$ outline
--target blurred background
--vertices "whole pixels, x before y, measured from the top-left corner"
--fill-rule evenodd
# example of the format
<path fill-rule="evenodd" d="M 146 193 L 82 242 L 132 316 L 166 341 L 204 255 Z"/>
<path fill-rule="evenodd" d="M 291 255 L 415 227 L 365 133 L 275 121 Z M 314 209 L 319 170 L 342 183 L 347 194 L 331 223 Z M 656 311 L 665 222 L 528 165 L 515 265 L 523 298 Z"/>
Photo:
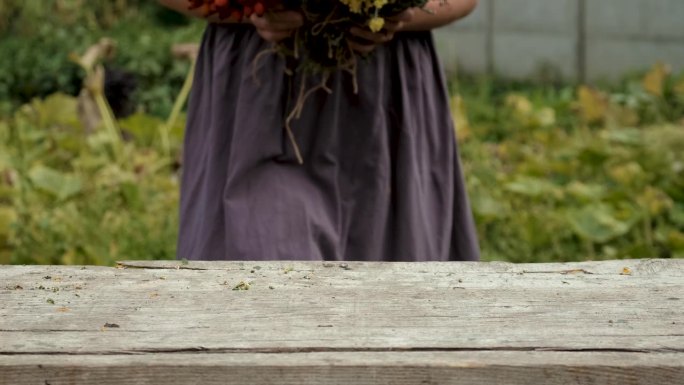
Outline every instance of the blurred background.
<path fill-rule="evenodd" d="M 626 258 L 684 258 L 684 26 L 684 2 L 677 0 L 480 0 L 480 7 L 469 19 L 436 32 L 437 45 L 446 70 L 458 141 L 485 260 L 524 262 L 592 260 Z M 194 48 L 201 38 L 203 24 L 158 7 L 155 0 L 3 0 L 0 4 L 0 264 L 113 264 L 116 260 L 171 259 L 175 257 L 181 145 Z"/>
<path fill-rule="evenodd" d="M 441 31 L 440 36 L 442 56 L 450 67 L 457 65 L 467 72 L 495 74 L 509 78 L 580 82 L 619 81 L 626 73 L 643 70 L 650 67 L 657 61 L 668 63 L 676 73 L 684 68 L 684 2 L 676 0 L 480 0 L 478 8 L 470 17 Z"/>

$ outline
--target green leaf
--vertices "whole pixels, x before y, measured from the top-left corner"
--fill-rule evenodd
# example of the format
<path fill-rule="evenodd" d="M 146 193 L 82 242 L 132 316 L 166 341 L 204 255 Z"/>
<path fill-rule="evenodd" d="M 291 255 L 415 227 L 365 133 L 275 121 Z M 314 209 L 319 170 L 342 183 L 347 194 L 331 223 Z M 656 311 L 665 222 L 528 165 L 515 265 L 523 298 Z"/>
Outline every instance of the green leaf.
<path fill-rule="evenodd" d="M 684 251 L 684 233 L 676 230 L 670 230 L 667 236 L 666 241 L 671 248 L 676 251 Z"/>
<path fill-rule="evenodd" d="M 141 197 L 141 194 L 139 185 L 131 182 L 123 182 L 120 186 L 122 194 L 126 202 L 131 209 L 139 209 L 144 207 L 145 203 Z"/>
<path fill-rule="evenodd" d="M 616 129 L 606 130 L 601 133 L 601 136 L 605 139 L 612 142 L 621 144 L 637 146 L 644 144 L 644 138 L 643 131 L 639 129 L 635 128 L 624 128 L 620 129 Z"/>
<path fill-rule="evenodd" d="M 12 224 L 14 224 L 17 218 L 16 212 L 14 208 L 5 206 L 0 206 L 0 247 L 2 244 L 4 239 L 7 239 L 9 236 Z"/>
<path fill-rule="evenodd" d="M 588 205 L 580 209 L 568 211 L 567 218 L 569 223 L 576 234 L 581 237 L 588 240 L 599 243 L 603 243 L 628 233 L 631 227 L 629 222 L 616 219 L 610 207 L 604 204 Z"/>
<path fill-rule="evenodd" d="M 124 130 L 133 134 L 136 143 L 148 146 L 154 143 L 155 139 L 157 139 L 159 135 L 159 128 L 162 124 L 161 120 L 153 116 L 137 113 L 123 120 L 119 124 Z"/>
<path fill-rule="evenodd" d="M 674 223 L 683 228 L 684 228 L 684 203 L 676 203 L 672 209 L 669 214 L 670 218 Z"/>
<path fill-rule="evenodd" d="M 40 165 L 32 168 L 29 172 L 29 178 L 33 185 L 46 192 L 52 195 L 59 200 L 65 200 L 81 192 L 83 185 L 81 180 L 78 176 L 63 173 L 45 166 Z"/>
<path fill-rule="evenodd" d="M 526 176 L 520 176 L 513 181 L 506 184 L 505 187 L 506 190 L 512 192 L 522 195 L 533 197 L 537 197 L 549 194 L 556 194 L 559 190 L 558 186 L 546 180 L 538 178 Z"/>
<path fill-rule="evenodd" d="M 603 165 L 610 157 L 607 146 L 602 146 L 598 143 L 593 143 L 595 144 L 590 144 L 583 148 L 578 154 L 578 158 L 583 164 L 597 168 Z"/>
<path fill-rule="evenodd" d="M 135 176 L 132 172 L 122 169 L 119 165 L 111 164 L 98 171 L 92 178 L 95 186 L 99 189 L 105 189 L 114 186 L 119 186 L 123 183 L 135 183 Z"/>
<path fill-rule="evenodd" d="M 479 217 L 488 218 L 494 219 L 499 218 L 505 215 L 507 208 L 501 201 L 495 199 L 488 195 L 479 194 L 472 197 L 472 204 L 474 213 Z"/>
<path fill-rule="evenodd" d="M 40 127 L 61 126 L 80 126 L 80 123 L 77 112 L 77 100 L 73 97 L 58 93 L 52 95 L 41 101 L 35 101 L 34 104 L 40 118 Z"/>
<path fill-rule="evenodd" d="M 573 196 L 578 199 L 589 201 L 597 201 L 604 197 L 606 193 L 606 189 L 603 185 L 595 184 L 586 184 L 578 181 L 574 181 L 566 186 L 566 191 Z"/>

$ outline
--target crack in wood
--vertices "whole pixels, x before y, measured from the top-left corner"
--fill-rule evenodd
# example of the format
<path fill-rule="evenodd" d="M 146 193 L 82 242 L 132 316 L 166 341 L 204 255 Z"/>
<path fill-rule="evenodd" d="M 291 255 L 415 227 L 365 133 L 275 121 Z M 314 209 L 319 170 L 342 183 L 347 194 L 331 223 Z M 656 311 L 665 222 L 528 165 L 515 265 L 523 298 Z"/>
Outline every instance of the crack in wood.
<path fill-rule="evenodd" d="M 0 329 L 0 333 L 21 333 L 28 332 L 30 333 L 37 332 L 90 332 L 97 329 L 89 330 L 83 330 L 63 329 Z"/>
<path fill-rule="evenodd" d="M 533 271 L 523 270 L 522 273 L 525 274 L 563 274 L 561 275 L 576 274 L 580 273 L 583 274 L 592 275 L 596 274 L 592 272 L 584 269 L 572 269 L 568 270 L 560 270 L 538 271 Z"/>
<path fill-rule="evenodd" d="M 66 355 L 70 356 L 75 355 L 126 355 L 195 353 L 210 354 L 243 354 L 247 353 L 274 354 L 317 353 L 368 353 L 427 352 L 548 352 L 571 353 L 637 353 L 641 354 L 658 353 L 684 353 L 684 349 L 663 348 L 659 349 L 615 348 L 570 348 L 548 347 L 524 347 L 456 348 L 419 347 L 413 348 L 327 348 L 313 347 L 291 348 L 216 348 L 194 347 L 193 348 L 141 349 L 135 349 L 115 351 L 108 351 L 48 352 L 42 351 L 10 352 L 0 351 L 0 356 L 48 355 L 53 356 Z"/>
<path fill-rule="evenodd" d="M 182 265 L 174 266 L 159 266 L 137 265 L 132 265 L 124 263 L 117 263 L 117 269 L 133 269 L 156 270 L 194 270 L 198 271 L 219 270 L 230 270 L 228 269 L 212 269 L 196 267 L 191 267 Z"/>

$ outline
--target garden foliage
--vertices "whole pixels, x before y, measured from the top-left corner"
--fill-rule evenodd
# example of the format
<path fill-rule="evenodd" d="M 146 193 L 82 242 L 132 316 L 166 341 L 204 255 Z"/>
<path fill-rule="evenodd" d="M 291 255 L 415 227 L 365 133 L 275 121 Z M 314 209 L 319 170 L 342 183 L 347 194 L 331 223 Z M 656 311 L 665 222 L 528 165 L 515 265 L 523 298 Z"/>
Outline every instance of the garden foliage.
<path fill-rule="evenodd" d="M 0 3 L 0 102 L 6 107 L 0 117 L 0 263 L 112 264 L 119 259 L 174 259 L 178 220 L 177 213 L 183 116 L 167 125 L 165 121 L 189 69 L 188 63 L 171 58 L 170 47 L 173 43 L 198 42 L 202 26 L 168 16 L 157 18 L 155 8 L 131 8 L 135 1 L 114 0 L 106 2 L 70 0 L 21 1 L 9 0 Z M 462 161 L 485 259 L 524 262 L 623 258 L 684 257 L 684 74 L 671 74 L 666 65 L 657 65 L 646 74 L 628 78 L 619 86 L 604 87 L 513 84 L 498 80 L 461 78 L 452 81 L 452 103 Z M 134 114 L 109 128 L 103 124 L 90 133 L 84 126 L 75 96 L 82 87 L 86 72 L 69 58 L 71 53 L 80 52 L 106 35 L 117 41 L 117 53 L 107 64 L 135 73 L 139 80 Z M 39 29 L 24 28 L 28 19 Z"/>
<path fill-rule="evenodd" d="M 44 0 L 36 1 L 14 0 L 1 0 L 0 5 L 0 99 L 0 114 L 5 113 L 36 97 L 45 97 L 55 92 L 76 95 L 82 86 L 84 72 L 69 59 L 72 53 L 82 51 L 105 36 L 114 38 L 117 43 L 117 53 L 107 66 L 121 70 L 135 73 L 139 87 L 134 96 L 137 108 L 157 116 L 166 116 L 170 112 L 174 99 L 182 85 L 189 67 L 187 62 L 175 60 L 168 54 L 174 43 L 196 42 L 202 34 L 202 23 L 190 21 L 158 6 L 156 1 L 142 0 L 112 0 L 102 1 L 80 0 Z"/>
<path fill-rule="evenodd" d="M 684 257 L 684 75 L 672 76 L 664 65 L 656 65 L 644 78 L 627 79 L 619 89 L 609 92 L 586 86 L 572 87 L 503 87 L 503 83 L 484 81 L 459 84 L 453 105 L 459 127 L 460 144 L 468 186 L 485 258 L 522 262 L 625 258 Z"/>

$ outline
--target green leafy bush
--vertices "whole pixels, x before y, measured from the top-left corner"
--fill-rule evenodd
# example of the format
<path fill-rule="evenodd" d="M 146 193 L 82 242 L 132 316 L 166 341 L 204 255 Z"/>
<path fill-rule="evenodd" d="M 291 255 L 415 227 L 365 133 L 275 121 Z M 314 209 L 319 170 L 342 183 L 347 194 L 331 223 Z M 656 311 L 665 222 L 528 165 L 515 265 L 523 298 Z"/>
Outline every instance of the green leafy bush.
<path fill-rule="evenodd" d="M 174 165 L 179 154 L 183 124 L 179 121 L 171 130 L 170 143 L 160 137 L 161 116 L 167 116 L 189 68 L 189 64 L 171 59 L 170 48 L 173 43 L 198 41 L 203 25 L 163 11 L 148 1 L 8 0 L 0 3 L 0 106 L 5 103 L 5 117 L 0 119 L 0 263 L 110 264 L 119 259 L 173 259 L 177 232 L 178 178 Z M 609 92 L 585 86 L 534 86 L 489 79 L 458 79 L 453 88 L 453 105 L 465 173 L 485 259 L 530 262 L 619 258 L 684 257 L 684 74 L 672 76 L 665 65 L 657 65 L 645 76 L 631 76 Z M 138 74 L 137 113 L 119 123 L 130 139 L 120 143 L 104 130 L 86 133 L 77 112 L 76 94 L 82 86 L 83 71 L 69 59 L 70 52 L 80 52 L 106 35 L 118 42 L 118 54 L 109 64 Z"/>
<path fill-rule="evenodd" d="M 119 123 L 132 139 L 121 143 L 122 154 L 117 156 L 112 138 L 105 130 L 84 134 L 77 112 L 77 100 L 58 93 L 42 101 L 36 100 L 22 107 L 10 118 L 0 122 L 0 263 L 81 264 L 112 264 L 118 259 L 168 259 L 174 257 L 177 225 L 178 179 L 173 167 L 181 143 L 182 123 L 177 124 L 171 131 L 171 157 L 156 146 L 158 129 L 163 122 L 152 116 L 136 115 Z"/>
<path fill-rule="evenodd" d="M 559 88 L 509 86 L 501 91 L 501 85 L 487 81 L 460 83 L 457 88 L 464 96 L 453 100 L 459 126 L 460 143 L 470 195 L 486 259 L 522 262 L 626 258 L 684 257 L 684 77 L 671 76 L 657 65 L 644 79 L 628 81 L 617 91 L 608 93 L 584 86 Z"/>
<path fill-rule="evenodd" d="M 173 44 L 199 41 L 203 27 L 202 22 L 192 22 L 160 7 L 155 2 L 124 0 L 95 2 L 82 0 L 63 0 L 27 1 L 9 0 L 0 4 L 0 64 L 0 100 L 4 105 L 5 112 L 36 97 L 44 97 L 56 92 L 74 95 L 80 90 L 84 74 L 70 59 L 71 52 L 80 52 L 106 35 L 118 43 L 117 55 L 107 64 L 137 75 L 139 87 L 134 100 L 138 109 L 159 116 L 165 116 L 169 113 L 175 96 L 181 87 L 189 66 L 186 62 L 175 60 L 170 53 Z"/>
<path fill-rule="evenodd" d="M 500 82 L 460 82 L 453 98 L 462 158 L 485 259 L 530 262 L 625 258 L 684 257 L 684 115 L 673 115 L 684 96 L 683 79 L 663 74 L 662 94 L 640 80 L 621 90 L 609 93 L 587 87 L 551 89 L 537 86 L 506 85 Z M 180 150 L 183 123 L 172 129 L 170 158 L 160 144 L 158 128 L 162 122 L 154 116 L 137 114 L 119 123 L 132 139 L 124 143 L 124 155 L 118 158 L 105 131 L 85 135 L 77 115 L 75 99 L 56 94 L 42 101 L 32 101 L 0 124 L 0 263 L 82 263 L 111 264 L 118 259 L 173 259 L 176 239 L 178 192 L 177 173 L 172 166 Z M 632 97 L 639 103 L 624 103 Z"/>

